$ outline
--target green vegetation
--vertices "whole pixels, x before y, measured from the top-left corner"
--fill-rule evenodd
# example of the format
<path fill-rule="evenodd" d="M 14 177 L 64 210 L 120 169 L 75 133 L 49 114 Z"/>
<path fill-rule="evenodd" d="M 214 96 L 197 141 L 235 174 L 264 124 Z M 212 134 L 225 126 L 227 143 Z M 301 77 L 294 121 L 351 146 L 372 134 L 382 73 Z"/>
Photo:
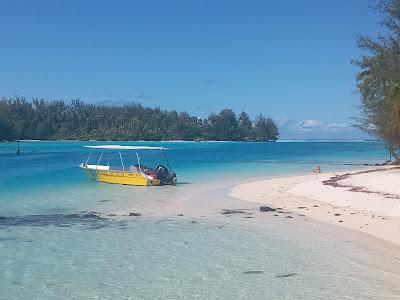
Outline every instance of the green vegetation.
<path fill-rule="evenodd" d="M 383 141 L 392 155 L 399 161 L 400 157 L 400 0 L 382 0 L 377 2 L 376 8 L 382 13 L 383 17 L 381 24 L 384 30 L 384 34 L 380 35 L 378 39 L 374 40 L 368 37 L 360 36 L 358 40 L 358 46 L 369 54 L 354 62 L 362 69 L 357 76 L 359 94 L 360 92 L 362 102 L 360 107 L 361 115 L 356 126 L 362 130 L 377 137 Z"/>
<path fill-rule="evenodd" d="M 82 140 L 94 139 L 99 140 L 226 140 L 240 141 L 251 140 L 259 141 L 276 140 L 279 135 L 277 127 L 273 120 L 260 114 L 253 123 L 245 111 L 238 116 L 230 109 L 224 109 L 218 114 L 213 113 L 207 118 L 203 120 L 190 115 L 186 112 L 166 111 L 159 108 L 148 108 L 136 103 L 119 106 L 110 106 L 87 104 L 79 100 L 73 100 L 70 104 L 62 101 L 45 101 L 39 98 L 29 102 L 24 98 L 17 98 L 0 100 L 0 140 L 32 139 L 51 140 L 55 139 Z"/>

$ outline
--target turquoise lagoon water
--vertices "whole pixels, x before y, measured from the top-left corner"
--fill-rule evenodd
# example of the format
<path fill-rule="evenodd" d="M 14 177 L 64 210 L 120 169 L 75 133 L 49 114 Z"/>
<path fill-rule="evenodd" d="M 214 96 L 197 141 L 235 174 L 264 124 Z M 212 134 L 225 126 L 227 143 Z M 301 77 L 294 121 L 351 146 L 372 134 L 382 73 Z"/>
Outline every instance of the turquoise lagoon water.
<path fill-rule="evenodd" d="M 77 166 L 87 158 L 89 151 L 81 146 L 89 143 L 73 142 L 40 142 L 22 143 L 22 155 L 15 156 L 15 143 L 0 143 L 0 229 L 0 299 L 193 299 L 233 299 L 393 299 L 400 296 L 396 287 L 400 281 L 398 274 L 378 269 L 374 266 L 363 263 L 359 258 L 378 259 L 374 254 L 334 239 L 280 220 L 255 220 L 236 217 L 228 218 L 215 211 L 201 211 L 202 199 L 211 206 L 206 189 L 219 188 L 226 182 L 245 181 L 256 177 L 308 172 L 316 165 L 321 165 L 323 171 L 352 169 L 366 163 L 375 163 L 387 160 L 387 154 L 380 143 L 371 141 L 353 142 L 205 143 L 173 142 L 162 144 L 167 147 L 170 161 L 179 178 L 179 186 L 146 188 L 101 184 L 87 180 Z M 195 194 L 197 199 L 195 212 L 183 217 L 169 214 L 169 206 L 184 205 Z M 141 212 L 141 217 L 127 217 L 130 211 Z M 161 145 L 160 143 L 118 143 L 136 145 Z M 228 197 L 224 203 L 234 205 L 239 205 Z M 127 154 L 125 158 L 128 162 L 133 155 Z M 117 160 L 112 157 L 104 159 Z"/>

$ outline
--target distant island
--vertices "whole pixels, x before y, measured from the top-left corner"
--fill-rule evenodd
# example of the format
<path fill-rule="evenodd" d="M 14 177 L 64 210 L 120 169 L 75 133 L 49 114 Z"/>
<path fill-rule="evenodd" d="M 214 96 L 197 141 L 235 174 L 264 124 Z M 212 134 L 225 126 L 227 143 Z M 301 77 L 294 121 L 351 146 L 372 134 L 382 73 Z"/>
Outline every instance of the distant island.
<path fill-rule="evenodd" d="M 238 115 L 231 109 L 224 109 L 217 113 L 211 113 L 205 120 L 185 112 L 170 111 L 157 108 L 145 107 L 138 103 L 115 106 L 98 105 L 85 103 L 80 100 L 73 100 L 68 103 L 61 101 L 46 101 L 42 99 L 34 99 L 30 101 L 23 97 L 14 98 L 1 98 L 0 103 L 0 140 L 8 141 L 24 139 L 41 140 L 176 140 L 199 141 L 205 140 L 228 141 L 274 141 L 278 139 L 279 135 L 278 127 L 272 118 L 259 114 L 253 121 L 244 110 Z"/>

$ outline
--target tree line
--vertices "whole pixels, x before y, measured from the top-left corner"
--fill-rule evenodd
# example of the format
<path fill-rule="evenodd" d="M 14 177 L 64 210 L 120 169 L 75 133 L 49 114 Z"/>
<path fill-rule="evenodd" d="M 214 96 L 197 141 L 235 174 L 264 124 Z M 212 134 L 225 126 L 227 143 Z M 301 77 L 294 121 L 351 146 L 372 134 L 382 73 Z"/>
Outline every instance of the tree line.
<path fill-rule="evenodd" d="M 396 161 L 400 162 L 400 0 L 381 0 L 376 2 L 375 8 L 381 13 L 382 18 L 380 24 L 384 30 L 376 39 L 371 38 L 367 36 L 360 36 L 358 39 L 358 47 L 367 53 L 353 63 L 357 64 L 361 69 L 357 75 L 358 89 L 361 96 L 360 117 L 356 118 L 357 122 L 356 127 L 382 140 L 391 154 L 395 157 Z"/>
<path fill-rule="evenodd" d="M 277 125 L 272 118 L 259 114 L 253 122 L 245 111 L 241 112 L 238 116 L 232 109 L 224 109 L 218 113 L 211 113 L 207 118 L 203 119 L 193 116 L 186 112 L 169 111 L 158 108 L 145 107 L 138 103 L 134 103 L 118 106 L 112 106 L 89 104 L 76 99 L 68 103 L 63 101 L 46 101 L 42 99 L 35 99 L 29 101 L 23 97 L 1 98 L 0 103 L 0 140 L 36 139 L 45 140 L 88 140 L 92 139 L 97 140 L 220 140 L 243 141 L 261 141 L 276 140 L 279 136 Z"/>

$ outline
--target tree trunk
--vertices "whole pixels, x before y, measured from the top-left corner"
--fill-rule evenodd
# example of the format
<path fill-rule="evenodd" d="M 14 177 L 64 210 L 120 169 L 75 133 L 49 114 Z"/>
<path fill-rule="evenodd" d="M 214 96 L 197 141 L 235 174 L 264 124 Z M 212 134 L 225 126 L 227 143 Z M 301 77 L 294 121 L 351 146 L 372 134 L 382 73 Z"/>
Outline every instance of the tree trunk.
<path fill-rule="evenodd" d="M 400 158 L 399 153 L 396 152 L 394 148 L 394 146 L 393 148 L 390 144 L 388 147 L 388 149 L 390 153 L 393 157 L 395 159 L 394 164 L 399 165 L 400 163 Z"/>

